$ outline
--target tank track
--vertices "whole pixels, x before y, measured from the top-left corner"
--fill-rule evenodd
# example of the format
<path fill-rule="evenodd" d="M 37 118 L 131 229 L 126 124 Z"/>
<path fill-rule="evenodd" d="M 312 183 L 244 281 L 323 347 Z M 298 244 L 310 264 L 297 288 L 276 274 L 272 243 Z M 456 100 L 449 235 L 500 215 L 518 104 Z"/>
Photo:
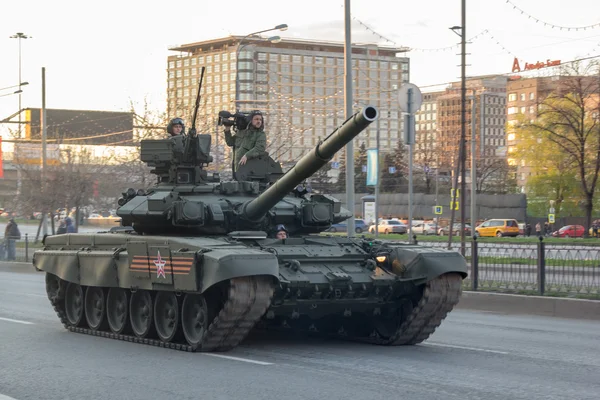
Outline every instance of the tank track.
<path fill-rule="evenodd" d="M 128 334 L 116 334 L 110 331 L 102 331 L 70 325 L 67 319 L 64 302 L 64 290 L 61 296 L 52 296 L 50 292 L 47 293 L 52 306 L 64 327 L 72 332 L 104 337 L 113 339 L 190 352 L 226 351 L 235 347 L 241 343 L 266 311 L 270 304 L 274 289 L 273 284 L 270 279 L 265 277 L 256 276 L 230 279 L 229 295 L 223 306 L 209 326 L 205 337 L 200 345 L 192 346 L 184 342 L 171 342 L 167 343 L 157 339 L 149 338 L 142 338 Z"/>
<path fill-rule="evenodd" d="M 352 337 L 352 339 L 379 345 L 414 345 L 422 342 L 430 336 L 459 301 L 462 291 L 462 280 L 461 276 L 455 273 L 442 275 L 426 283 L 423 294 L 418 303 L 412 310 L 408 317 L 403 321 L 393 335 L 388 338 L 381 337 L 375 330 L 369 337 Z"/>

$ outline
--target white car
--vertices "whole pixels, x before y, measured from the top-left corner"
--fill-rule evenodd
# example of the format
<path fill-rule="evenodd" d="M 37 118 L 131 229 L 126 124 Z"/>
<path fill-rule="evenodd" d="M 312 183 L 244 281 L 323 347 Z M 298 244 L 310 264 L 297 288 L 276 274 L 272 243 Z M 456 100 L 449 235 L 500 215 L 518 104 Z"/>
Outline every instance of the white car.
<path fill-rule="evenodd" d="M 412 230 L 413 234 L 424 235 L 436 235 L 436 233 L 435 224 L 429 223 L 418 223 L 414 225 L 413 224 Z"/>
<path fill-rule="evenodd" d="M 381 233 L 389 234 L 393 233 L 398 234 L 405 234 L 408 230 L 406 225 L 401 222 L 394 220 L 380 220 L 378 224 L 378 232 Z M 374 224 L 369 227 L 369 233 L 375 234 L 375 226 Z"/>

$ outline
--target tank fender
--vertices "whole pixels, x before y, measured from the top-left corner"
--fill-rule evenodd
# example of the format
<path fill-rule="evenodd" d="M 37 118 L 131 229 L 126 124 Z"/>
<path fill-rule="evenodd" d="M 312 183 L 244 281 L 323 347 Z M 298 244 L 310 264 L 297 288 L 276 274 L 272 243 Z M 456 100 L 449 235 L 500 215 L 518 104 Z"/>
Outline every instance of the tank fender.
<path fill-rule="evenodd" d="M 404 279 L 421 279 L 425 282 L 432 280 L 446 273 L 459 273 L 463 278 L 467 278 L 468 270 L 466 260 L 460 253 L 443 249 L 431 248 L 412 246 L 392 246 L 387 261 L 390 265 L 392 272 Z"/>
<path fill-rule="evenodd" d="M 214 249 L 203 254 L 201 289 L 202 293 L 212 286 L 222 281 L 238 277 L 261 275 L 272 276 L 275 281 L 279 281 L 279 264 L 276 255 L 271 253 L 249 248 L 242 249 Z"/>
<path fill-rule="evenodd" d="M 58 251 L 46 250 L 44 251 L 35 251 L 33 258 L 33 264 L 38 271 L 42 271 L 53 274 L 66 281 L 80 284 L 80 273 L 79 258 L 78 256 L 79 250 L 69 251 Z"/>

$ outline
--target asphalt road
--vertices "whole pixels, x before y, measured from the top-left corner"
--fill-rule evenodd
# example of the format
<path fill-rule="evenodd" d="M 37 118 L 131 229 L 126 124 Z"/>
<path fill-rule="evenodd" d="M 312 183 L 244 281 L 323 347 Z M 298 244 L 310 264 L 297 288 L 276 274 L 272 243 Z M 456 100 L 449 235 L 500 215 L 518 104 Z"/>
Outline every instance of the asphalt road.
<path fill-rule="evenodd" d="M 179 400 L 203 398 L 218 399 L 399 399 L 580 399 L 597 399 L 600 392 L 600 323 L 537 317 L 514 316 L 454 310 L 434 335 L 422 345 L 407 347 L 383 347 L 330 340 L 292 338 L 281 335 L 254 335 L 233 351 L 214 355 L 188 353 L 67 332 L 58 321 L 45 296 L 43 274 L 28 269 L 0 267 L 0 400 L 8 396 L 15 399 L 142 399 L 175 398 Z"/>

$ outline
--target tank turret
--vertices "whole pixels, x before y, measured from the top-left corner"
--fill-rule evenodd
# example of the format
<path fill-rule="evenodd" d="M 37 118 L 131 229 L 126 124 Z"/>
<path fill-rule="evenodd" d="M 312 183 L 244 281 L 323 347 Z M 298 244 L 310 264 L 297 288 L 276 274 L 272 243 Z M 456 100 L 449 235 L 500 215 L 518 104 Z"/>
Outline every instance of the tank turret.
<path fill-rule="evenodd" d="M 300 160 L 284 175 L 278 163 L 266 154 L 250 161 L 236 172 L 237 180 L 221 181 L 217 173 L 209 176 L 204 168 L 213 160 L 210 154 L 210 135 L 183 135 L 161 140 L 142 140 L 141 145 L 141 159 L 153 168 L 152 173 L 158 176 L 158 183 L 147 191 L 130 189 L 123 193 L 117 212 L 123 226 L 132 226 L 137 233 L 152 234 L 221 235 L 236 231 L 255 231 L 272 232 L 277 224 L 284 224 L 291 233 L 318 233 L 326 230 L 333 224 L 349 218 L 352 214 L 341 206 L 341 201 L 326 194 L 313 194 L 299 187 L 303 182 L 331 160 L 333 156 L 377 118 L 378 113 L 375 107 L 367 106 L 346 121 Z"/>

